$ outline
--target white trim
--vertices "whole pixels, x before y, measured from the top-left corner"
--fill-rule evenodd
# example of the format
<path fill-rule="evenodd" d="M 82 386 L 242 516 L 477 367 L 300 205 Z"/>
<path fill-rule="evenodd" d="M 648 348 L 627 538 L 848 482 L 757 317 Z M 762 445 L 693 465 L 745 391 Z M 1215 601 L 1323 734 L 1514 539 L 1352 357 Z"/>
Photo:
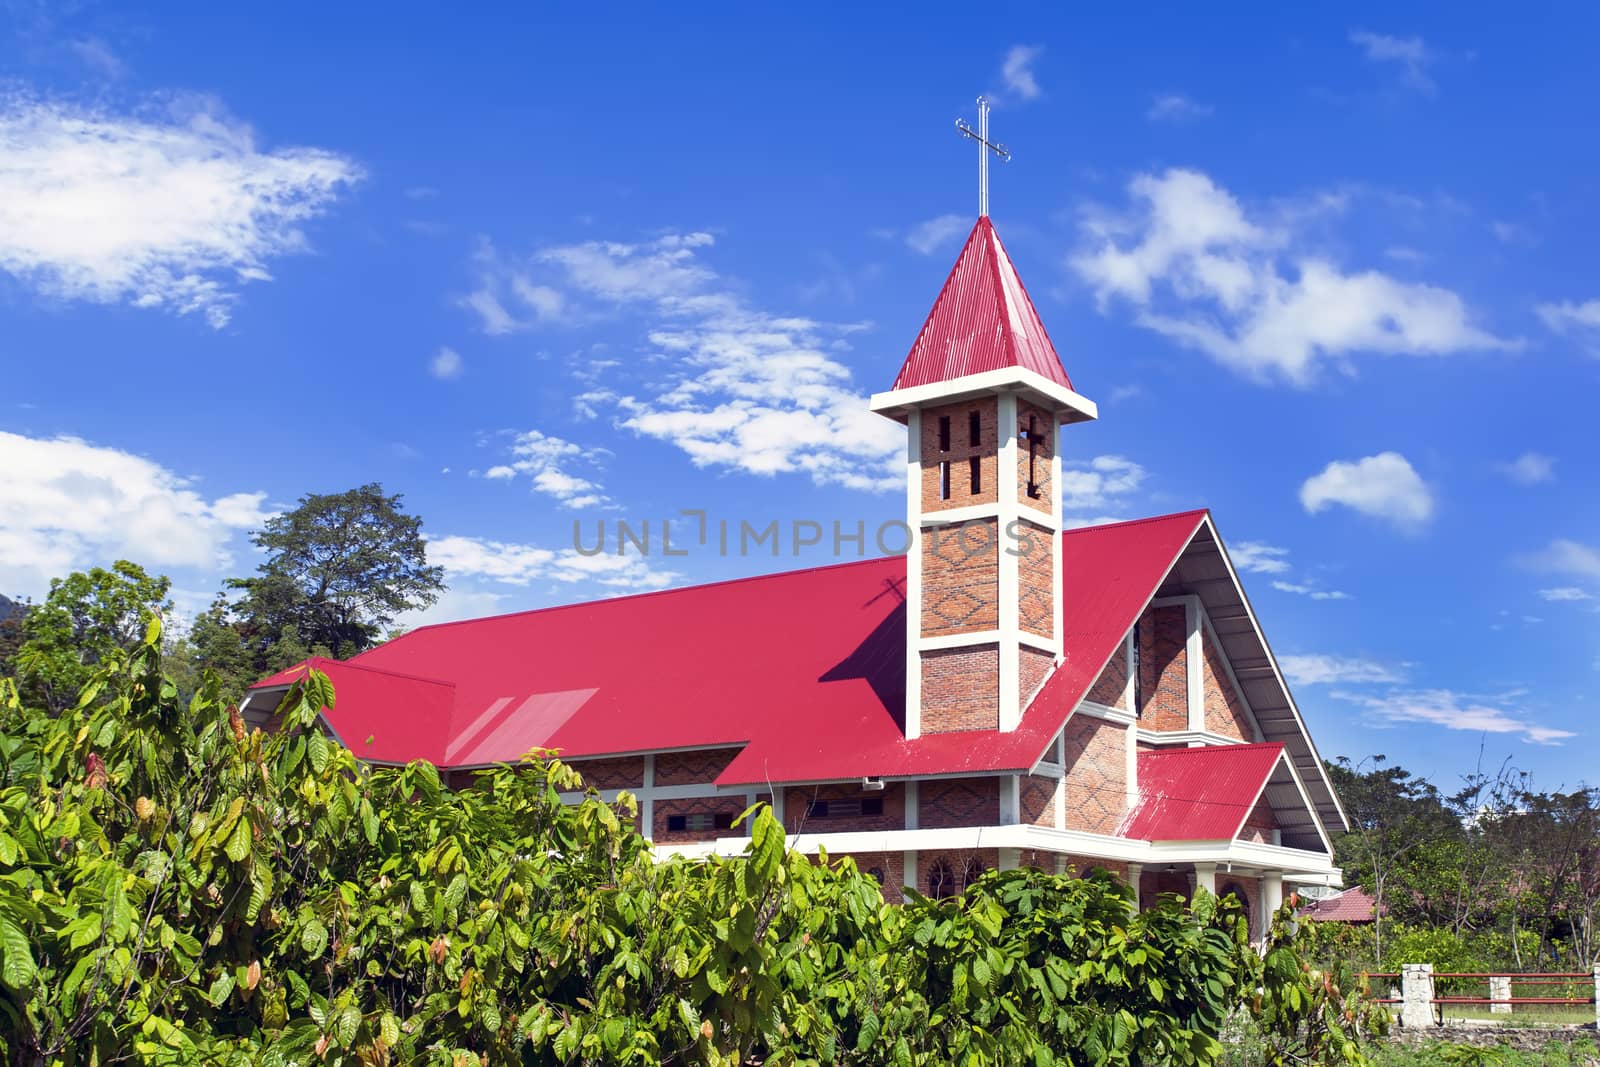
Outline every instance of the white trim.
<path fill-rule="evenodd" d="M 904 814 L 904 824 L 906 829 L 911 830 L 917 829 L 919 824 L 919 798 L 918 779 L 906 779 L 903 792 Z"/>
<path fill-rule="evenodd" d="M 909 740 L 921 734 L 921 658 L 919 648 L 921 637 L 923 594 L 923 548 L 920 524 L 917 520 L 921 512 L 921 411 L 914 408 L 907 416 L 907 521 L 910 543 L 907 550 L 905 679 L 906 687 L 905 735 Z"/>
<path fill-rule="evenodd" d="M 1125 802 L 1124 813 L 1130 812 L 1139 804 L 1139 792 L 1137 763 L 1139 730 L 1131 724 L 1125 731 Z"/>
<path fill-rule="evenodd" d="M 913 890 L 917 888 L 917 883 L 919 860 L 919 852 L 914 849 L 907 849 L 902 851 L 902 889 L 909 888 Z"/>
<path fill-rule="evenodd" d="M 1137 724 L 1135 717 L 1130 713 L 1126 712 L 1121 709 L 1107 706 L 1086 699 L 1081 701 L 1075 710 L 1076 712 L 1105 720 L 1127 727 L 1133 727 Z"/>
<path fill-rule="evenodd" d="M 1134 862 L 1127 865 L 1127 882 L 1134 894 L 1134 909 L 1136 913 L 1141 910 L 1140 889 L 1141 878 L 1143 871 L 1143 864 Z"/>
<path fill-rule="evenodd" d="M 1061 532 L 1064 524 L 1062 473 L 1062 425 L 1058 422 L 1055 427 L 1053 437 L 1051 467 L 1051 490 L 1053 498 L 1050 510 L 1055 532 L 1052 537 L 1052 572 L 1051 576 L 1053 615 L 1052 638 L 1064 648 L 1065 610 L 1063 560 L 1064 547 Z"/>
<path fill-rule="evenodd" d="M 998 725 L 1001 731 L 1015 731 L 1021 720 L 1020 663 L 1020 558 L 1005 550 L 1005 533 L 1017 519 L 1018 505 L 1017 467 L 1017 394 L 1009 391 L 998 396 L 997 415 L 997 496 L 998 500 L 997 561 L 997 617 L 1001 633 L 997 692 L 999 703 Z"/>
<path fill-rule="evenodd" d="M 711 784 L 688 784 L 680 785 L 641 787 L 626 787 L 595 790 L 600 799 L 607 803 L 614 803 L 619 794 L 625 792 L 635 797 L 640 803 L 641 813 L 656 800 L 665 800 L 727 797 L 742 800 L 754 795 L 748 784 L 726 788 L 720 788 Z M 588 795 L 583 791 L 562 791 L 557 794 L 563 803 L 578 803 Z"/>
<path fill-rule="evenodd" d="M 1138 727 L 1138 740 L 1165 748 L 1182 746 L 1199 747 L 1203 745 L 1237 745 L 1246 743 L 1240 739 L 1204 730 L 1159 731 Z"/>
<path fill-rule="evenodd" d="M 1194 889 L 1198 890 L 1202 888 L 1212 895 L 1216 894 L 1216 882 L 1217 864 L 1213 862 L 1196 862 L 1193 866 Z"/>
<path fill-rule="evenodd" d="M 1020 775 L 1011 775 L 1001 780 L 999 792 L 1000 800 L 1000 824 L 1011 825 L 1021 822 L 1020 814 Z"/>
<path fill-rule="evenodd" d="M 1142 619 L 1142 610 L 1123 640 L 1126 666 L 1125 675 L 1124 703 L 1130 715 L 1137 721 L 1141 711 L 1136 705 L 1137 685 L 1134 647 L 1137 636 L 1136 632 Z"/>
<path fill-rule="evenodd" d="M 1024 388 L 1042 395 L 1060 409 L 1056 416 L 1063 422 L 1087 421 L 1098 418 L 1098 406 L 1087 398 L 1027 368 L 1018 366 L 1000 368 L 943 381 L 872 394 L 869 410 L 899 420 L 921 405 L 933 402 L 953 402 L 972 397 Z"/>
<path fill-rule="evenodd" d="M 1203 731 L 1207 729 L 1204 686 L 1204 652 L 1201 634 L 1201 606 L 1198 596 L 1185 597 L 1187 710 L 1190 731 Z"/>
<path fill-rule="evenodd" d="M 999 514 L 999 503 L 990 502 L 922 512 L 916 521 L 921 527 L 947 526 L 958 526 L 974 520 L 989 519 L 997 519 Z M 997 538 L 1003 535 L 1003 530 L 997 530 Z"/>
<path fill-rule="evenodd" d="M 1054 778 L 1064 778 L 1067 770 L 1060 764 L 1042 760 L 1027 772 L 1032 776 Z"/>
<path fill-rule="evenodd" d="M 1209 617 L 1209 613 L 1202 602 L 1200 607 L 1202 625 L 1223 665 L 1224 672 L 1236 696 L 1244 708 L 1251 728 L 1253 740 L 1258 743 L 1265 740 L 1258 721 L 1245 693 L 1236 676 L 1229 657 Z"/>
<path fill-rule="evenodd" d="M 1297 788 L 1302 802 L 1306 807 L 1318 832 L 1318 836 L 1330 856 L 1334 850 L 1330 838 L 1325 829 L 1301 777 L 1287 751 L 1280 752 L 1280 758 L 1288 770 Z M 1275 843 L 1281 841 L 1281 830 L 1274 830 Z"/>
<path fill-rule="evenodd" d="M 1003 645 L 1012 638 L 1018 643 L 1048 653 L 1055 653 L 1059 651 L 1057 644 L 1050 639 L 1021 630 L 1000 628 L 964 632 L 955 634 L 943 634 L 919 638 L 915 646 L 919 652 L 982 645 Z"/>
<path fill-rule="evenodd" d="M 643 757 L 642 787 L 639 798 L 642 833 L 648 838 L 653 838 L 655 833 L 654 827 L 655 801 L 658 794 L 655 779 L 655 754 L 651 753 Z"/>

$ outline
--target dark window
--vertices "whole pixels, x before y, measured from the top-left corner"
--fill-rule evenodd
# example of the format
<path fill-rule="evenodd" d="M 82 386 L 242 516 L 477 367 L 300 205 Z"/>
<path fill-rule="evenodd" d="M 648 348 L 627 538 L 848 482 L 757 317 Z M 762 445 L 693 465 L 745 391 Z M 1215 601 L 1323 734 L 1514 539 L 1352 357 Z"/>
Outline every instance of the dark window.
<path fill-rule="evenodd" d="M 985 873 L 986 868 L 982 860 L 976 857 L 969 857 L 963 865 L 962 876 L 962 888 L 964 889 L 972 884 Z"/>
<path fill-rule="evenodd" d="M 940 416 L 938 420 L 939 442 L 939 451 L 948 453 L 951 443 L 951 420 L 949 416 Z"/>
<path fill-rule="evenodd" d="M 940 464 L 940 500 L 946 500 L 950 499 L 950 465 L 949 461 L 942 461 Z"/>
<path fill-rule="evenodd" d="M 705 832 L 731 829 L 738 813 L 728 812 L 696 813 L 680 815 L 669 815 L 667 821 L 667 831 L 672 832 Z"/>
<path fill-rule="evenodd" d="M 973 456 L 970 460 L 970 492 L 975 495 L 981 493 L 982 489 L 981 484 L 981 459 Z"/>
<path fill-rule="evenodd" d="M 885 873 L 882 867 L 872 867 L 867 869 L 866 874 L 871 877 L 881 885 L 885 882 Z"/>
<path fill-rule="evenodd" d="M 1137 621 L 1131 631 L 1130 640 L 1132 649 L 1131 666 L 1133 681 L 1133 687 L 1134 711 L 1137 717 L 1141 717 L 1144 707 L 1141 662 L 1141 626 Z"/>
<path fill-rule="evenodd" d="M 807 818 L 822 819 L 861 816 L 875 817 L 883 815 L 883 801 L 881 797 L 868 798 L 839 798 L 831 800 L 815 800 L 810 802 L 807 809 Z"/>
<path fill-rule="evenodd" d="M 1036 428 L 1036 417 L 1030 414 L 1024 435 L 1028 443 L 1029 464 L 1026 491 L 1027 496 L 1032 499 L 1038 499 L 1041 494 L 1036 475 L 1037 452 L 1041 432 Z"/>
<path fill-rule="evenodd" d="M 957 884 L 955 874 L 950 865 L 945 859 L 941 858 L 933 863 L 929 870 L 928 879 L 928 896 L 933 899 L 946 899 L 956 895 L 960 888 Z"/>
<path fill-rule="evenodd" d="M 981 442 L 981 428 L 980 415 L 978 411 L 974 410 L 969 413 L 969 444 L 972 446 L 978 446 Z"/>

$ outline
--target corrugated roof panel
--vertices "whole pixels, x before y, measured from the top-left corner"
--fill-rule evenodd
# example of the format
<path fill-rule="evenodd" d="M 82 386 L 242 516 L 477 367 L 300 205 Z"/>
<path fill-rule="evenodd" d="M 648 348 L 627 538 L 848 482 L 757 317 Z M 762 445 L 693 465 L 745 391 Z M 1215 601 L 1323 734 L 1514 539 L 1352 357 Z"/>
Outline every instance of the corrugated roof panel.
<path fill-rule="evenodd" d="M 976 222 L 893 385 L 897 389 L 939 382 L 1007 367 L 1023 366 L 1071 390 L 1072 384 L 1026 291 L 988 216 Z"/>
<path fill-rule="evenodd" d="M 1122 836 L 1151 841 L 1211 841 L 1235 839 L 1284 751 L 1278 742 L 1246 745 L 1222 745 L 1139 752 L 1136 760 L 1140 799 L 1120 830 Z"/>

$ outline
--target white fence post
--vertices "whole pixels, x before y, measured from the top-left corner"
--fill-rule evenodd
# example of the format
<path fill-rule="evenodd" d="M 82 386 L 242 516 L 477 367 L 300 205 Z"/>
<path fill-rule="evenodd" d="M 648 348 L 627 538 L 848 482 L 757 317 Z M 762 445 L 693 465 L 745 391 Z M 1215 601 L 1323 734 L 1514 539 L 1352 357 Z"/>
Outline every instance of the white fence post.
<path fill-rule="evenodd" d="M 1494 976 L 1489 979 L 1489 996 L 1493 1002 L 1490 1006 L 1490 1013 L 1495 1014 L 1506 1014 L 1512 1012 L 1511 997 L 1511 980 L 1509 976 Z"/>
<path fill-rule="evenodd" d="M 1600 1028 L 1600 963 L 1596 963 L 1594 967 L 1594 981 L 1596 1025 L 1598 1031 Z"/>
<path fill-rule="evenodd" d="M 1433 1007 L 1434 991 L 1433 964 L 1404 964 L 1402 968 L 1402 1000 L 1401 1023 L 1408 1028 L 1427 1028 L 1435 1025 Z"/>

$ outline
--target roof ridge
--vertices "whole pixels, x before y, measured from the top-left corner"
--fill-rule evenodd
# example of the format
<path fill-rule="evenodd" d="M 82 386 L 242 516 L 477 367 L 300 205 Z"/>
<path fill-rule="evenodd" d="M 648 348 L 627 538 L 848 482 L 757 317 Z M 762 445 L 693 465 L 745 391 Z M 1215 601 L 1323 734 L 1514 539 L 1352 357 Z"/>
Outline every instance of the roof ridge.
<path fill-rule="evenodd" d="M 908 353 L 906 364 L 910 362 L 910 355 L 916 352 L 924 337 L 932 327 L 940 306 L 952 292 L 952 285 L 969 251 L 973 247 L 974 240 L 987 216 L 979 216 L 950 269 Z M 894 388 L 900 388 L 900 377 L 905 373 L 906 366 L 904 363 L 896 376 Z"/>
<path fill-rule="evenodd" d="M 1208 506 L 1158 515 L 1071 528 L 1063 531 L 1064 535 L 1097 531 L 1161 522 L 1180 518 L 1206 516 L 1210 514 Z"/>
<path fill-rule="evenodd" d="M 296 667 L 318 663 L 324 663 L 340 669 L 349 668 L 451 688 L 455 688 L 456 682 L 398 671 L 382 667 L 354 662 L 355 656 L 348 660 L 339 660 L 331 657 L 319 656 L 312 656 L 283 670 L 288 672 Z"/>

